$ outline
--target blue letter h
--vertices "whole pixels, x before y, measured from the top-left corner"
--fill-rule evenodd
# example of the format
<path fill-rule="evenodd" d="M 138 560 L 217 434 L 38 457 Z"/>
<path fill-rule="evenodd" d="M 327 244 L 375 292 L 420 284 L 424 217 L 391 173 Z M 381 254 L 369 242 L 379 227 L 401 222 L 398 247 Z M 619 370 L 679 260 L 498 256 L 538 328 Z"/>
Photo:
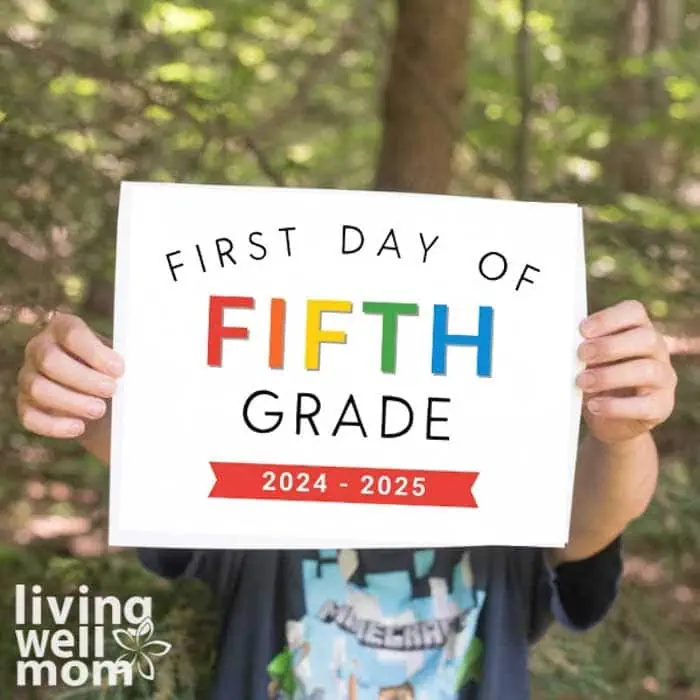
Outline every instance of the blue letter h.
<path fill-rule="evenodd" d="M 434 305 L 434 314 L 432 362 L 432 373 L 438 375 L 446 375 L 447 346 L 477 347 L 477 376 L 482 377 L 491 377 L 493 334 L 493 307 L 479 306 L 479 328 L 477 336 L 467 335 L 448 335 L 448 305 Z"/>

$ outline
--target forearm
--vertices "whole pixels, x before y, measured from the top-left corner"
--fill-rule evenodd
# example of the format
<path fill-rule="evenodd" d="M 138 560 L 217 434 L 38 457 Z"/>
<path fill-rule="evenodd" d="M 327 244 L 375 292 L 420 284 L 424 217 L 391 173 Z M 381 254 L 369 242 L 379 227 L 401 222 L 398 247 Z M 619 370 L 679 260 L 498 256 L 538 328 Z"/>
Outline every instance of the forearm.
<path fill-rule="evenodd" d="M 646 432 L 632 440 L 614 445 L 603 444 L 590 435 L 583 440 L 580 448 L 574 488 L 569 544 L 562 550 L 552 550 L 550 560 L 554 564 L 584 559 L 600 551 L 619 535 L 629 523 L 644 513 L 655 491 L 658 473 L 658 455 L 651 433 Z"/>

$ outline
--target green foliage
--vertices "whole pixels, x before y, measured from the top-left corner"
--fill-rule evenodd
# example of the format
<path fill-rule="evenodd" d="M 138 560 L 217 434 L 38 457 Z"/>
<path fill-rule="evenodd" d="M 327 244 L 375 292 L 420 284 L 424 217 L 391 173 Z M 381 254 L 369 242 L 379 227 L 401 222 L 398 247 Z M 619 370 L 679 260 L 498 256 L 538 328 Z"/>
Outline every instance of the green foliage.
<path fill-rule="evenodd" d="M 372 180 L 381 116 L 378 108 L 393 17 L 391 3 L 341 0 L 157 2 L 149 0 L 8 0 L 0 9 L 0 255 L 0 620 L 12 619 L 13 584 L 41 582 L 45 590 L 68 591 L 79 581 L 105 593 L 153 595 L 161 629 L 180 651 L 162 659 L 156 688 L 143 689 L 140 697 L 201 698 L 210 669 L 214 619 L 208 602 L 191 583 L 166 584 L 144 572 L 131 554 L 103 552 L 107 479 L 104 468 L 72 445 L 40 440 L 22 432 L 13 413 L 15 375 L 41 309 L 63 307 L 79 312 L 102 333 L 109 334 L 118 182 L 122 179 L 352 188 L 367 187 Z M 474 0 L 466 110 L 457 145 L 453 192 L 510 198 L 526 177 L 531 199 L 578 201 L 585 206 L 591 308 L 630 298 L 642 299 L 662 328 L 699 335 L 700 117 L 697 52 L 700 0 L 666 0 L 668 33 L 647 51 L 632 56 L 625 48 L 619 12 L 625 2 L 575 3 L 542 0 L 529 15 L 531 71 L 527 97 L 531 104 L 526 176 L 519 175 L 517 135 L 522 113 L 515 40 L 521 18 L 517 0 Z M 550 635 L 534 654 L 533 669 L 537 697 L 633 698 L 698 691 L 700 623 L 693 615 L 700 592 L 700 568 L 687 554 L 700 551 L 700 465 L 697 460 L 700 375 L 690 360 L 677 360 L 680 377 L 678 410 L 658 437 L 665 467 L 656 501 L 627 537 L 631 560 L 661 573 L 655 580 L 629 578 L 618 606 L 603 627 L 580 638 L 558 632 Z M 0 628 L 0 688 L 12 688 L 16 643 L 7 626 Z"/>

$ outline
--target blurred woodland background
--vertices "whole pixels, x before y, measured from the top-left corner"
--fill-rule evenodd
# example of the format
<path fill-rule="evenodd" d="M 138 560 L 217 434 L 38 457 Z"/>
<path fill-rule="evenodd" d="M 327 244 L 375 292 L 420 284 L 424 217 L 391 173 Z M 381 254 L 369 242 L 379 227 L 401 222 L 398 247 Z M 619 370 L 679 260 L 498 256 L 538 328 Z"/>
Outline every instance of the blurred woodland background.
<path fill-rule="evenodd" d="M 578 637 L 554 630 L 536 650 L 532 665 L 535 698 L 700 699 L 700 200 L 700 0 L 615 0 L 583 2 L 552 0 L 203 0 L 199 3 L 140 0 L 0 0 L 0 698 L 42 697 L 15 688 L 14 584 L 42 583 L 45 592 L 70 590 L 79 582 L 107 595 L 154 595 L 159 637 L 174 643 L 174 651 L 160 662 L 154 686 L 137 689 L 128 698 L 200 698 L 210 670 L 213 610 L 195 583 L 166 584 L 142 570 L 129 551 L 105 551 L 107 471 L 74 445 L 34 438 L 19 427 L 14 408 L 15 379 L 25 344 L 47 310 L 60 307 L 80 313 L 101 332 L 110 335 L 116 204 L 121 179 L 343 188 L 374 188 L 579 202 L 585 206 L 591 309 L 632 297 L 642 300 L 670 340 L 680 378 L 677 413 L 657 434 L 664 473 L 652 508 L 628 533 L 623 595 L 604 626 Z M 62 698 L 128 696 L 72 690 Z"/>

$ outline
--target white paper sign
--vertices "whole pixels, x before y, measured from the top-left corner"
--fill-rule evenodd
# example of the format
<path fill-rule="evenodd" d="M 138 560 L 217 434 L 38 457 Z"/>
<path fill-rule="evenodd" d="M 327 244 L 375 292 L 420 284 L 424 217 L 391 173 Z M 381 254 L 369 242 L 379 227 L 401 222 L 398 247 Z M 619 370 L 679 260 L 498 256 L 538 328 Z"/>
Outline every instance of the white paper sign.
<path fill-rule="evenodd" d="M 576 388 L 578 325 L 586 315 L 582 215 L 576 205 L 521 203 L 435 195 L 140 183 L 123 183 L 119 209 L 114 346 L 127 364 L 113 406 L 109 541 L 111 545 L 219 548 L 371 547 L 487 545 L 564 546 L 568 535 L 581 397 Z"/>

